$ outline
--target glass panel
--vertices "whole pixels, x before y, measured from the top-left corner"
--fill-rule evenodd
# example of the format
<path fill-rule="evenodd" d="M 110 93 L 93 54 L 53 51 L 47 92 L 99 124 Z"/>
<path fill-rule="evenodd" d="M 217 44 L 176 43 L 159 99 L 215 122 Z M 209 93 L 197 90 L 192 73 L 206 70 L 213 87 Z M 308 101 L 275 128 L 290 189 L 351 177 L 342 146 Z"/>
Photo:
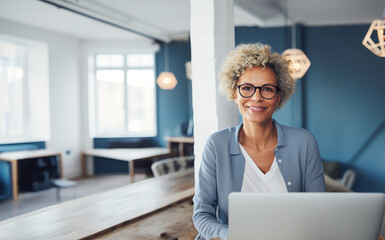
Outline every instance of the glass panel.
<path fill-rule="evenodd" d="M 128 113 L 128 130 L 131 132 L 148 132 L 155 133 L 156 126 L 156 119 L 155 112 L 156 114 L 155 103 L 155 87 L 154 70 L 127 70 L 127 88 L 128 97 L 127 95 Z"/>
<path fill-rule="evenodd" d="M 124 72 L 121 70 L 100 70 L 96 72 L 97 82 L 97 97 L 96 101 L 97 123 L 97 128 L 99 133 L 106 133 L 119 132 L 124 131 L 125 127 L 124 95 Z"/>
<path fill-rule="evenodd" d="M 96 66 L 99 67 L 122 67 L 124 64 L 124 56 L 120 54 L 101 54 L 96 56 Z"/>
<path fill-rule="evenodd" d="M 0 139 L 12 139 L 18 136 L 22 136 L 24 131 L 23 96 L 23 83 L 24 71 L 22 67 L 24 59 L 24 48 L 20 46 L 4 41 L 0 41 Z"/>
<path fill-rule="evenodd" d="M 154 55 L 152 54 L 131 54 L 127 56 L 127 63 L 129 67 L 152 67 L 154 64 Z"/>

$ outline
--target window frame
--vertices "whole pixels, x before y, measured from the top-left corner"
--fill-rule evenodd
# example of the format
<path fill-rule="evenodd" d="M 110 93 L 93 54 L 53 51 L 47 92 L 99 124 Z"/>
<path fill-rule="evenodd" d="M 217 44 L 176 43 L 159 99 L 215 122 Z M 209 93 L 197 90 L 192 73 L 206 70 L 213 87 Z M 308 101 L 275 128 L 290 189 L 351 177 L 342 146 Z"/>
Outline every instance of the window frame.
<path fill-rule="evenodd" d="M 93 73 L 92 82 L 93 89 L 92 98 L 93 104 L 90 104 L 90 107 L 94 109 L 89 112 L 93 115 L 90 119 L 90 121 L 95 121 L 89 125 L 93 126 L 90 132 L 91 137 L 96 138 L 121 137 L 156 137 L 158 133 L 157 124 L 157 102 L 156 79 L 156 57 L 154 52 L 149 52 L 145 51 L 141 52 L 121 51 L 96 51 L 91 54 L 92 62 Z M 123 70 L 124 81 L 123 85 L 124 91 L 124 107 L 125 111 L 124 116 L 124 131 L 118 133 L 116 132 L 100 132 L 98 128 L 98 93 L 97 72 L 100 70 Z M 154 132 L 130 132 L 128 129 L 129 112 L 128 105 L 128 86 L 127 71 L 129 70 L 152 70 L 154 74 L 154 89 L 153 87 L 154 95 Z M 98 67 L 96 59 L 98 55 L 123 55 L 123 66 L 119 67 Z M 152 55 L 153 61 L 152 67 L 148 66 L 149 67 L 138 66 L 136 67 L 128 66 L 128 60 L 127 62 L 128 55 L 134 55 L 138 55 L 142 55 L 140 54 Z"/>

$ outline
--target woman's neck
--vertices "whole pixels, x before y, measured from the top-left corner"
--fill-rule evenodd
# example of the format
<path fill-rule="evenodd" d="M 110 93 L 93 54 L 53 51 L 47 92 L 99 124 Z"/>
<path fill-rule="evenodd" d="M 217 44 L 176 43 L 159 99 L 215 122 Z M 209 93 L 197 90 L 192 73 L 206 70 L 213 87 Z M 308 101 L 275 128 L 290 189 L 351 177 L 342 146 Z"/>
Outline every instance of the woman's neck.
<path fill-rule="evenodd" d="M 267 122 L 262 123 L 248 122 L 249 121 L 244 122 L 239 137 L 239 142 L 244 146 L 249 146 L 255 148 L 259 151 L 266 148 L 275 147 L 277 140 L 277 133 L 276 129 L 272 120 Z"/>

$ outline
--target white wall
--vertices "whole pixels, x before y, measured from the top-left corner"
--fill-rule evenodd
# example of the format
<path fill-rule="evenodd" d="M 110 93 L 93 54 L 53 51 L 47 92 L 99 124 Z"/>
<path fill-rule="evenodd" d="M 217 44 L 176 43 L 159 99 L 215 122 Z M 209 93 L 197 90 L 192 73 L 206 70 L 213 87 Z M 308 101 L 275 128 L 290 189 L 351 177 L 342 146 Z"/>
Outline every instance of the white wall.
<path fill-rule="evenodd" d="M 47 143 L 47 149 L 56 150 L 62 152 L 63 160 L 63 169 L 64 177 L 69 178 L 80 175 L 81 128 L 80 101 L 80 41 L 74 38 L 28 26 L 0 19 L 0 34 L 3 34 L 47 43 L 49 48 L 49 77 L 51 133 L 51 139 Z"/>

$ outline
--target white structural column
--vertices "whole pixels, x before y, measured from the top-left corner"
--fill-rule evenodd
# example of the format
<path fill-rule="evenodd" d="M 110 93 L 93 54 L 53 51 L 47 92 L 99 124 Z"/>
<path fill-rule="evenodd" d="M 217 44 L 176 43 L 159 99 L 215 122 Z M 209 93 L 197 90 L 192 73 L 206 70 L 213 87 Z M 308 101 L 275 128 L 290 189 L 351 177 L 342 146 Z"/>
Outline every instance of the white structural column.
<path fill-rule="evenodd" d="M 234 102 L 230 101 L 218 91 L 219 87 L 219 83 L 218 76 L 221 65 L 227 55 L 234 47 L 233 0 L 190 0 L 191 11 L 190 28 L 191 33 L 192 77 L 193 112 L 194 116 L 194 133 L 195 143 L 194 147 L 195 163 L 195 179 L 197 179 L 197 174 L 200 166 L 203 149 L 209 135 L 214 132 L 229 126 L 237 125 L 238 121 L 238 109 Z"/>

